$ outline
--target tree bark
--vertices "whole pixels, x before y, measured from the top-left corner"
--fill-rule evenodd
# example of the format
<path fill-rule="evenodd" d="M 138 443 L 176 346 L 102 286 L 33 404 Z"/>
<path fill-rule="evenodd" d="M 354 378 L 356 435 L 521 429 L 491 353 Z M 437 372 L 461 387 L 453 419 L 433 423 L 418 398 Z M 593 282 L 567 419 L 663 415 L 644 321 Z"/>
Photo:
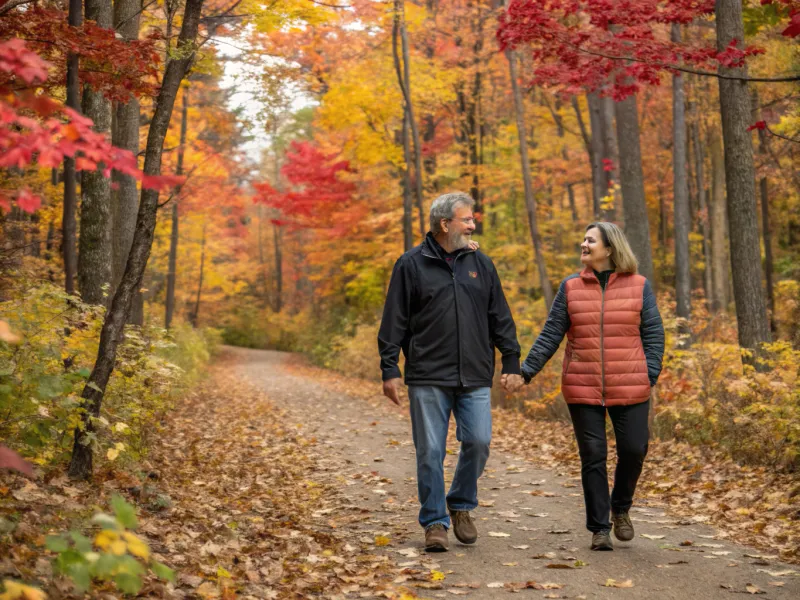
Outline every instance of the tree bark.
<path fill-rule="evenodd" d="M 111 296 L 115 293 L 125 271 L 137 221 L 139 198 L 136 180 L 132 177 L 112 170 L 112 275 Z M 112 123 L 112 142 L 114 146 L 131 151 L 136 156 L 139 152 L 139 118 L 140 109 L 139 100 L 131 94 L 127 103 L 119 102 L 113 114 Z M 114 22 L 118 24 L 117 33 L 126 41 L 138 40 L 142 0 L 114 0 Z M 128 319 L 132 324 L 141 324 L 143 320 L 143 298 L 138 288 L 134 293 L 134 299 Z"/>
<path fill-rule="evenodd" d="M 658 286 L 654 274 L 648 215 L 644 189 L 644 180 L 642 167 L 638 115 L 636 96 L 631 96 L 615 104 L 615 111 L 617 134 L 620 153 L 620 178 L 626 235 L 639 262 L 639 271 L 650 281 L 654 288 Z"/>
<path fill-rule="evenodd" d="M 711 310 L 716 313 L 727 310 L 728 302 L 728 287 L 729 265 L 727 247 L 728 231 L 725 186 L 725 169 L 721 137 L 715 130 L 709 133 L 709 144 L 711 163 L 711 174 L 712 178 L 711 189 L 710 215 L 712 290 L 712 297 Z"/>
<path fill-rule="evenodd" d="M 190 321 L 193 328 L 197 328 L 199 323 L 199 313 L 201 302 L 201 298 L 204 274 L 204 270 L 206 247 L 206 229 L 207 225 L 205 221 L 203 224 L 201 239 L 201 254 L 199 278 L 195 304 L 194 308 L 190 315 Z"/>
<path fill-rule="evenodd" d="M 274 312 L 280 313 L 282 309 L 283 279 L 282 260 L 282 250 L 281 239 L 282 237 L 280 228 L 277 224 L 273 224 L 274 255 L 275 265 L 275 281 L 276 287 L 273 308 Z"/>
<path fill-rule="evenodd" d="M 515 111 L 516 122 L 518 134 L 526 206 L 535 260 L 547 310 L 551 307 L 554 297 L 553 289 L 548 278 L 543 254 L 542 245 L 537 222 L 537 205 L 533 189 L 528 152 L 524 107 L 522 95 L 519 86 L 515 52 L 507 49 L 505 53 L 508 61 Z"/>
<path fill-rule="evenodd" d="M 90 442 L 93 429 L 93 419 L 99 416 L 103 397 L 115 363 L 118 347 L 122 340 L 124 327 L 128 318 L 135 294 L 140 285 L 151 250 L 156 222 L 159 192 L 153 189 L 143 189 L 134 236 L 125 270 L 103 323 L 96 362 L 82 393 L 83 404 L 85 411 L 82 417 L 82 426 L 75 429 L 72 457 L 69 468 L 69 476 L 78 479 L 87 479 L 91 477 L 93 464 L 93 450 Z M 187 0 L 177 46 L 177 58 L 168 61 L 160 89 L 155 102 L 155 108 L 148 134 L 144 164 L 144 174 L 151 176 L 160 175 L 164 140 L 166 135 L 179 86 L 195 58 L 197 36 L 203 0 Z"/>
<path fill-rule="evenodd" d="M 181 185 L 175 191 L 171 209 L 171 225 L 170 246 L 168 263 L 167 286 L 165 309 L 165 328 L 169 329 L 174 315 L 177 262 L 177 255 L 179 240 L 179 221 L 178 204 L 181 191 Z M 184 89 L 182 96 L 182 107 L 180 133 L 180 140 L 177 158 L 176 175 L 182 176 L 184 171 L 184 161 L 188 121 L 188 89 Z M 259 233 L 260 235 L 260 218 L 259 220 Z M 261 248 L 259 235 L 259 249 Z"/>
<path fill-rule="evenodd" d="M 705 149 L 701 140 L 700 131 L 700 123 L 696 102 L 689 102 L 690 113 L 692 120 L 689 128 L 694 149 L 694 157 L 696 184 L 699 210 L 700 214 L 698 220 L 703 241 L 702 242 L 704 262 L 703 277 L 703 284 L 707 308 L 710 308 L 713 302 L 712 264 L 710 227 L 711 219 L 708 197 L 706 186 L 706 178 L 704 164 Z"/>
<path fill-rule="evenodd" d="M 772 334 L 777 333 L 776 324 L 774 314 L 774 292 L 773 273 L 774 269 L 772 249 L 770 215 L 769 210 L 769 192 L 768 180 L 766 175 L 760 178 L 759 183 L 762 228 L 764 249 L 764 264 L 766 283 L 767 300 L 769 312 L 769 318 L 770 330 Z M 768 139 L 765 130 L 758 130 L 759 144 L 759 150 L 766 161 Z"/>
<path fill-rule="evenodd" d="M 603 184 L 606 189 L 605 194 L 611 196 L 616 199 L 617 194 L 614 189 L 614 183 L 619 181 L 619 154 L 617 141 L 614 129 L 614 100 L 609 97 L 602 97 L 601 102 L 603 116 L 601 123 L 603 138 L 602 142 L 603 148 L 603 158 L 610 162 L 610 166 L 602 165 Z M 614 203 L 602 212 L 603 219 L 614 223 L 618 218 L 617 205 Z"/>
<path fill-rule="evenodd" d="M 762 343 L 770 342 L 770 332 L 762 283 L 762 275 L 755 187 L 755 174 L 751 134 L 746 130 L 751 123 L 751 104 L 747 83 L 741 80 L 719 79 L 719 90 L 724 149 L 732 270 L 737 317 L 739 345 L 744 348 L 758 350 Z M 715 6 L 718 51 L 722 52 L 734 41 L 741 48 L 744 32 L 741 0 L 717 0 Z M 747 77 L 746 67 L 734 68 L 720 66 L 719 73 L 730 76 Z"/>
<path fill-rule="evenodd" d="M 405 113 L 414 143 L 414 152 L 415 174 L 414 183 L 417 205 L 419 213 L 420 234 L 423 239 L 427 230 L 423 210 L 423 184 L 422 151 L 418 129 L 415 119 L 411 97 L 410 76 L 410 59 L 407 32 L 405 21 L 405 13 L 404 0 L 395 0 L 395 20 L 401 42 L 403 61 L 403 75 L 398 74 L 401 88 L 405 101 Z M 410 165 L 406 168 L 410 169 Z"/>
<path fill-rule="evenodd" d="M 601 202 L 608 192 L 608 182 L 603 169 L 604 146 L 603 129 L 603 123 L 604 113 L 602 109 L 602 100 L 595 92 L 587 94 L 590 122 L 591 136 L 590 140 L 591 146 L 591 159 L 593 190 L 593 219 L 601 219 Z"/>
<path fill-rule="evenodd" d="M 404 251 L 409 251 L 413 246 L 412 208 L 411 185 L 411 155 L 409 127 L 408 95 L 406 90 L 405 77 L 402 70 L 398 48 L 398 42 L 401 26 L 401 16 L 399 2 L 395 2 L 395 8 L 392 35 L 393 58 L 398 82 L 403 94 L 403 121 L 401 131 L 405 167 L 402 171 L 403 205 L 403 229 Z"/>
<path fill-rule="evenodd" d="M 64 158 L 64 189 L 62 223 L 62 248 L 65 277 L 65 289 L 68 294 L 75 294 L 75 280 L 77 272 L 77 181 L 74 157 Z M 67 56 L 66 91 L 66 105 L 76 111 L 80 113 L 79 64 L 79 55 L 70 52 Z M 81 27 L 83 20 L 82 12 L 83 8 L 81 0 L 69 0 L 68 24 L 73 27 Z"/>
<path fill-rule="evenodd" d="M 672 77 L 673 183 L 674 205 L 674 260 L 676 299 L 676 315 L 679 320 L 679 332 L 684 336 L 679 345 L 684 348 L 690 346 L 691 292 L 691 264 L 689 244 L 690 216 L 688 178 L 687 180 L 687 146 L 684 80 L 683 76 L 676 72 Z M 671 41 L 680 43 L 681 39 L 679 24 L 672 24 Z"/>
<path fill-rule="evenodd" d="M 97 305 L 105 303 L 104 287 L 110 284 L 112 273 L 110 257 L 112 253 L 111 230 L 111 181 L 99 169 L 95 171 L 84 171 L 82 175 L 79 249 L 77 269 L 78 287 L 84 302 Z M 104 97 L 102 93 L 86 85 L 83 92 L 83 114 L 93 120 L 95 132 L 102 133 L 108 132 L 111 126 L 111 102 Z M 106 29 L 113 29 L 113 13 L 111 0 L 85 0 L 85 19 L 95 21 L 97 25 Z"/>

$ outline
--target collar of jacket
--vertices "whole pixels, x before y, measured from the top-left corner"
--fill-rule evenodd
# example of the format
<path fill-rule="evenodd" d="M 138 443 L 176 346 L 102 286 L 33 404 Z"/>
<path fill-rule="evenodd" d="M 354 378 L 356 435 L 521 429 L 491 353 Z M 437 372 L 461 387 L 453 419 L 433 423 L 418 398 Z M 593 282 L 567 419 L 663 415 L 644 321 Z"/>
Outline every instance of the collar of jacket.
<path fill-rule="evenodd" d="M 441 246 L 439 244 L 435 239 L 434 235 L 429 231 L 426 235 L 426 237 L 422 244 L 422 254 L 427 257 L 441 260 L 445 260 L 440 251 Z M 476 252 L 475 251 L 466 246 L 459 255 Z"/>
<path fill-rule="evenodd" d="M 582 279 L 598 283 L 600 283 L 593 270 L 591 267 L 586 266 L 581 272 L 580 275 Z M 606 284 L 606 289 L 610 284 L 619 274 L 615 272 L 610 275 Z"/>

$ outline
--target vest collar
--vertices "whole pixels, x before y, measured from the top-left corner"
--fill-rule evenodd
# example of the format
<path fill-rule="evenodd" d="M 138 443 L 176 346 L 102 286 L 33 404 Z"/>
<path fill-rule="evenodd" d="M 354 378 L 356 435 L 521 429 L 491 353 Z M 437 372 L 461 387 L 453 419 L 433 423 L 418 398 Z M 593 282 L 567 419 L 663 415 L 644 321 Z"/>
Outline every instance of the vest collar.
<path fill-rule="evenodd" d="M 581 272 L 580 276 L 582 279 L 596 283 L 599 285 L 600 283 L 593 270 L 591 267 L 586 266 Z M 610 275 L 608 280 L 606 284 L 606 289 L 620 274 L 615 272 Z"/>

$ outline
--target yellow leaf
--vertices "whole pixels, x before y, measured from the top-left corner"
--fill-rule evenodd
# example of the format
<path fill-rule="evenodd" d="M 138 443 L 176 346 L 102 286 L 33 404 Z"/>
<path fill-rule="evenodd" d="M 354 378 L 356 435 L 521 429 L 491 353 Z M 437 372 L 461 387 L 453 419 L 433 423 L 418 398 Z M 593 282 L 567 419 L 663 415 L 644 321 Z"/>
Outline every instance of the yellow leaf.
<path fill-rule="evenodd" d="M 230 578 L 232 577 L 231 573 L 222 567 L 218 567 L 217 572 L 217 576 L 221 578 Z"/>
<path fill-rule="evenodd" d="M 380 536 L 380 535 L 375 537 L 375 545 L 378 546 L 385 546 L 389 545 L 390 541 L 390 538 L 385 536 Z"/>
<path fill-rule="evenodd" d="M 147 544 L 134 534 L 126 531 L 122 535 L 128 546 L 128 553 L 145 560 L 149 559 L 150 553 Z"/>
<path fill-rule="evenodd" d="M 445 579 L 445 575 L 443 572 L 435 570 L 431 570 L 431 581 L 442 581 Z"/>
<path fill-rule="evenodd" d="M 43 591 L 14 581 L 6 579 L 3 583 L 5 589 L 4 593 L 0 594 L 0 600 L 45 600 L 47 596 Z"/>
<path fill-rule="evenodd" d="M 610 578 L 603 584 L 605 587 L 624 588 L 632 588 L 634 583 L 630 579 L 620 582 Z"/>
<path fill-rule="evenodd" d="M 103 550 L 108 550 L 111 546 L 111 544 L 119 540 L 119 534 L 115 531 L 107 529 L 103 529 L 95 537 L 94 544 L 99 548 Z"/>
<path fill-rule="evenodd" d="M 125 554 L 127 549 L 127 545 L 123 540 L 118 540 L 111 543 L 109 549 L 111 553 L 117 556 L 121 556 Z"/>

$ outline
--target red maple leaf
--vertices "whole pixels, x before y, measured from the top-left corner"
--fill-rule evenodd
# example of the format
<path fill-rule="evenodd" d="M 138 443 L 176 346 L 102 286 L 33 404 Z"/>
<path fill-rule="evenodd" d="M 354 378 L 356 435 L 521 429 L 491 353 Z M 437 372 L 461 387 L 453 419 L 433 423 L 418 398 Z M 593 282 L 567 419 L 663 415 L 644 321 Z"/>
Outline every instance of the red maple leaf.
<path fill-rule="evenodd" d="M 26 187 L 20 191 L 16 199 L 16 205 L 23 211 L 29 213 L 34 213 L 41 205 L 41 198 L 38 196 L 32 193 Z"/>

